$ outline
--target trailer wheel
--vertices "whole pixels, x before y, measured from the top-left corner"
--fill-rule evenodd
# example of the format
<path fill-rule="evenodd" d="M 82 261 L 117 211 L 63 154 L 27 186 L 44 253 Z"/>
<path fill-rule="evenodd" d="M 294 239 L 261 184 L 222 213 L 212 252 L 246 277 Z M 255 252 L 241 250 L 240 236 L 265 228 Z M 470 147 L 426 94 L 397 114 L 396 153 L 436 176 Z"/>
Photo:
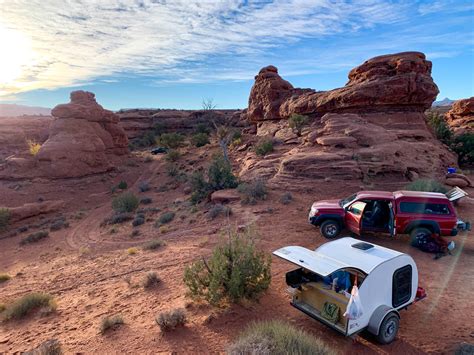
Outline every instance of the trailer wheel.
<path fill-rule="evenodd" d="M 337 237 L 339 235 L 341 228 L 339 224 L 336 220 L 326 220 L 321 224 L 320 229 L 321 233 L 325 238 L 329 239 L 333 239 Z"/>
<path fill-rule="evenodd" d="M 432 235 L 432 231 L 427 228 L 423 227 L 417 227 L 419 228 L 414 228 L 410 233 L 411 241 L 411 245 L 413 246 L 417 246 L 417 239 L 416 237 L 421 234 L 424 236 L 430 236 Z"/>
<path fill-rule="evenodd" d="M 389 313 L 384 319 L 379 329 L 379 334 L 378 332 L 377 340 L 382 344 L 388 344 L 392 342 L 395 338 L 397 334 L 399 327 L 399 320 L 398 316 L 394 313 Z"/>

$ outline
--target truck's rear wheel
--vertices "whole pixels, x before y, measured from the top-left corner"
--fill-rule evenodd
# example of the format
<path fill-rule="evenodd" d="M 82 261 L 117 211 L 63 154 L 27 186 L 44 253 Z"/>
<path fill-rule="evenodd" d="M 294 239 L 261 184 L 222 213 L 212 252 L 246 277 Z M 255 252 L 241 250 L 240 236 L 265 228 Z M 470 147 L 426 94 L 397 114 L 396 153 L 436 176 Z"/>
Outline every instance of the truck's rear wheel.
<path fill-rule="evenodd" d="M 416 227 L 418 228 L 414 228 L 410 233 L 411 240 L 411 244 L 412 246 L 416 246 L 417 244 L 417 236 L 422 238 L 423 239 L 432 235 L 432 231 L 427 228 L 423 227 Z"/>
<path fill-rule="evenodd" d="M 341 228 L 338 222 L 334 220 L 326 220 L 321 224 L 320 229 L 321 233 L 325 238 L 329 239 L 333 239 L 337 237 L 339 235 Z"/>
<path fill-rule="evenodd" d="M 377 340 L 382 344 L 388 344 L 392 342 L 395 338 L 397 334 L 399 327 L 399 319 L 397 315 L 393 313 L 389 313 L 384 319 L 379 329 L 379 332 L 377 336 Z"/>

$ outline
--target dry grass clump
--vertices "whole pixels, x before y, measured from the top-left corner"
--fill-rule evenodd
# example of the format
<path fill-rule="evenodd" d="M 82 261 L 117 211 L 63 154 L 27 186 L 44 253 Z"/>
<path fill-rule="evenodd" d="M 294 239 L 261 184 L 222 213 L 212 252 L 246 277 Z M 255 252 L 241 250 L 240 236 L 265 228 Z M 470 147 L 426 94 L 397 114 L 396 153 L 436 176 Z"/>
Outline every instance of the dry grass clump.
<path fill-rule="evenodd" d="M 159 326 L 162 331 L 169 331 L 174 329 L 180 326 L 184 326 L 187 320 L 186 319 L 185 311 L 182 309 L 175 309 L 169 312 L 164 312 L 158 315 L 156 322 Z"/>
<path fill-rule="evenodd" d="M 280 321 L 272 320 L 252 323 L 237 339 L 228 349 L 228 354 L 234 355 L 247 354 L 263 354 L 267 355 L 280 354 L 306 354 L 323 355 L 336 354 L 326 344 L 314 336 L 302 331 L 287 323 Z"/>
<path fill-rule="evenodd" d="M 143 245 L 143 250 L 155 250 L 165 245 L 165 241 L 159 239 L 155 239 L 148 242 Z"/>
<path fill-rule="evenodd" d="M 156 272 L 150 271 L 145 276 L 143 282 L 143 286 L 146 290 L 147 289 L 157 286 L 161 281 L 161 280 L 157 274 Z"/>
<path fill-rule="evenodd" d="M 133 247 L 127 249 L 127 253 L 130 255 L 134 255 L 138 253 L 138 249 Z"/>
<path fill-rule="evenodd" d="M 124 322 L 122 315 L 118 314 L 116 315 L 111 316 L 107 316 L 101 320 L 100 331 L 101 334 L 105 334 L 108 330 L 114 330 L 118 328 L 125 323 Z"/>
<path fill-rule="evenodd" d="M 59 355 L 63 354 L 63 353 L 60 342 L 56 339 L 51 339 L 42 343 L 37 347 L 34 349 L 30 351 L 24 352 L 21 354 L 26 355 Z"/>
<path fill-rule="evenodd" d="M 1 273 L 0 276 L 0 283 L 1 283 L 5 282 L 11 279 L 11 276 L 7 274 L 3 273 Z"/>
<path fill-rule="evenodd" d="M 48 294 L 44 293 L 31 293 L 23 296 L 19 299 L 6 306 L 5 312 L 2 312 L 2 316 L 4 320 L 16 319 L 20 319 L 25 317 L 31 312 L 38 309 L 43 310 L 42 314 L 47 314 L 52 312 L 52 311 L 56 310 L 57 306 L 52 296 Z"/>
<path fill-rule="evenodd" d="M 40 144 L 33 140 L 27 140 L 28 148 L 29 148 L 29 152 L 32 156 L 36 156 L 39 152 L 41 148 L 41 144 Z"/>

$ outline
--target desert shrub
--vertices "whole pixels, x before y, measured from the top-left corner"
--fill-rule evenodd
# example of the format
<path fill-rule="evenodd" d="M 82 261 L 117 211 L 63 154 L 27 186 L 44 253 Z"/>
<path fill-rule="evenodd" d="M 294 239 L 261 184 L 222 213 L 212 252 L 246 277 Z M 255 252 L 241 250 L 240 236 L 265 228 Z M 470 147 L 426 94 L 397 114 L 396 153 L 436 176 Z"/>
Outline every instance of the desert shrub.
<path fill-rule="evenodd" d="M 294 131 L 295 131 L 298 136 L 301 136 L 301 132 L 303 128 L 308 122 L 308 117 L 303 115 L 297 114 L 292 114 L 288 120 L 289 126 Z"/>
<path fill-rule="evenodd" d="M 232 211 L 230 207 L 222 205 L 223 204 L 217 204 L 213 206 L 212 206 L 208 213 L 208 217 L 211 219 L 215 219 L 217 217 L 222 214 L 226 216 L 230 216 L 232 213 Z"/>
<path fill-rule="evenodd" d="M 196 134 L 203 133 L 207 135 L 211 134 L 212 128 L 209 123 L 205 123 L 201 122 L 203 123 L 198 123 L 195 129 L 195 132 Z"/>
<path fill-rule="evenodd" d="M 5 312 L 6 306 L 6 305 L 2 303 L 0 303 L 0 312 L 1 314 L 4 310 Z"/>
<path fill-rule="evenodd" d="M 250 183 L 243 183 L 238 186 L 238 191 L 243 194 L 242 203 L 247 204 L 256 204 L 258 200 L 265 200 L 267 196 L 267 190 L 265 182 L 262 180 L 256 180 Z"/>
<path fill-rule="evenodd" d="M 126 181 L 122 180 L 118 183 L 117 187 L 122 190 L 124 190 L 128 188 L 128 185 Z"/>
<path fill-rule="evenodd" d="M 134 247 L 129 248 L 127 250 L 127 254 L 132 255 L 134 255 L 138 253 L 138 249 Z"/>
<path fill-rule="evenodd" d="M 64 217 L 62 217 L 54 221 L 53 222 L 50 226 L 50 230 L 53 231 L 55 231 L 60 230 L 60 229 L 69 227 L 69 223 L 66 221 Z"/>
<path fill-rule="evenodd" d="M 245 354 L 273 354 L 277 355 L 292 354 L 302 354 L 327 355 L 336 353 L 327 346 L 324 342 L 312 335 L 295 327 L 288 323 L 276 320 L 264 321 L 251 323 L 240 335 L 228 349 L 228 354 L 234 355 Z"/>
<path fill-rule="evenodd" d="M 51 311 L 55 310 L 57 306 L 52 296 L 48 294 L 44 293 L 30 293 L 23 296 L 17 300 L 6 306 L 5 312 L 2 312 L 2 316 L 4 320 L 16 319 L 20 319 L 25 317 L 31 312 L 35 310 L 43 308 L 48 309 Z"/>
<path fill-rule="evenodd" d="M 132 212 L 136 210 L 139 204 L 139 200 L 133 193 L 129 192 L 116 197 L 112 200 L 112 208 L 117 212 Z"/>
<path fill-rule="evenodd" d="M 293 197 L 291 193 L 289 192 L 285 192 L 280 198 L 280 203 L 281 203 L 285 205 L 289 204 L 293 199 Z"/>
<path fill-rule="evenodd" d="M 46 341 L 45 341 L 39 345 L 39 346 L 32 350 L 31 351 L 23 352 L 22 355 L 62 355 L 63 353 L 60 342 L 56 339 L 50 339 Z"/>
<path fill-rule="evenodd" d="M 146 192 L 150 190 L 149 182 L 147 181 L 141 181 L 138 186 L 139 191 L 142 192 Z"/>
<path fill-rule="evenodd" d="M 135 227 L 142 225 L 145 223 L 145 219 L 142 217 L 135 217 L 135 218 L 132 222 L 132 226 Z"/>
<path fill-rule="evenodd" d="M 208 196 L 211 191 L 211 189 L 209 185 L 205 179 L 203 172 L 199 171 L 192 174 L 190 180 L 192 192 L 191 197 L 191 202 L 195 204 L 202 201 Z"/>
<path fill-rule="evenodd" d="M 143 282 L 143 286 L 146 290 L 147 289 L 157 286 L 161 281 L 156 272 L 150 271 L 145 276 Z"/>
<path fill-rule="evenodd" d="M 451 146 L 453 150 L 458 156 L 458 161 L 460 165 L 474 165 L 474 133 L 465 133 L 455 137 L 452 141 Z"/>
<path fill-rule="evenodd" d="M 186 317 L 185 313 L 183 309 L 176 309 L 169 312 L 164 312 L 159 314 L 156 318 L 156 322 L 159 326 L 162 331 L 169 331 L 174 329 L 180 326 L 184 326 L 186 322 Z"/>
<path fill-rule="evenodd" d="M 7 281 L 11 279 L 11 276 L 7 274 L 2 273 L 1 275 L 0 273 L 0 283 L 6 282 Z"/>
<path fill-rule="evenodd" d="M 132 214 L 127 212 L 119 212 L 121 213 L 116 213 L 112 215 L 113 216 L 107 218 L 103 221 L 102 225 L 113 224 L 120 224 L 133 219 L 134 218 Z"/>
<path fill-rule="evenodd" d="M 160 134 L 165 133 L 168 128 L 166 124 L 161 122 L 157 122 L 153 127 L 153 131 L 155 135 L 162 135 Z"/>
<path fill-rule="evenodd" d="M 270 138 L 264 138 L 260 140 L 255 147 L 255 151 L 257 155 L 261 156 L 265 156 L 267 154 L 274 151 L 273 142 L 274 141 Z"/>
<path fill-rule="evenodd" d="M 152 202 L 152 198 L 146 197 L 141 199 L 140 200 L 140 204 L 145 204 L 145 205 L 153 203 Z"/>
<path fill-rule="evenodd" d="M 183 142 L 184 140 L 184 136 L 178 133 L 164 133 L 159 136 L 158 140 L 158 144 L 171 149 L 175 149 L 179 147 Z"/>
<path fill-rule="evenodd" d="M 140 231 L 138 229 L 134 229 L 133 231 L 132 229 L 131 237 L 135 237 L 139 235 L 140 235 Z"/>
<path fill-rule="evenodd" d="M 454 351 L 454 355 L 470 355 L 474 354 L 474 344 L 464 343 L 462 343 L 458 345 Z"/>
<path fill-rule="evenodd" d="M 170 162 L 175 162 L 179 160 L 181 156 L 180 152 L 178 150 L 172 149 L 171 151 L 170 149 L 166 155 L 165 159 Z"/>
<path fill-rule="evenodd" d="M 448 190 L 448 188 L 435 180 L 421 179 L 414 181 L 407 185 L 406 188 L 407 190 L 416 191 L 437 192 L 442 193 L 446 193 Z"/>
<path fill-rule="evenodd" d="M 39 241 L 45 238 L 49 237 L 49 232 L 44 230 L 33 233 L 24 238 L 20 241 L 20 245 L 26 245 L 24 244 L 34 243 Z"/>
<path fill-rule="evenodd" d="M 122 315 L 118 314 L 117 315 L 109 316 L 104 317 L 101 322 L 100 326 L 100 330 L 101 334 L 105 334 L 108 330 L 113 329 L 113 330 L 118 328 L 119 327 L 124 324 L 124 321 Z"/>
<path fill-rule="evenodd" d="M 164 224 L 166 224 L 170 222 L 174 219 L 175 215 L 175 213 L 173 212 L 164 212 L 159 218 L 159 220 L 158 220 L 161 225 Z"/>
<path fill-rule="evenodd" d="M 444 143 L 448 145 L 451 143 L 452 133 L 443 115 L 435 112 L 431 112 L 427 114 L 427 121 L 429 125 L 432 129 L 437 139 L 441 140 Z"/>
<path fill-rule="evenodd" d="M 208 134 L 206 133 L 195 133 L 191 138 L 191 142 L 194 146 L 199 147 L 205 146 L 206 145 L 210 143 Z"/>
<path fill-rule="evenodd" d="M 255 243 L 255 234 L 252 228 L 240 233 L 230 230 L 227 240 L 220 243 L 215 247 L 209 260 L 201 259 L 185 267 L 184 282 L 188 289 L 188 295 L 193 298 L 207 301 L 213 305 L 222 305 L 225 301 L 236 302 L 242 299 L 254 299 L 259 297 L 261 293 L 267 289 L 271 280 L 271 260 L 270 256 L 257 249 Z"/>
<path fill-rule="evenodd" d="M 29 227 L 27 226 L 22 226 L 18 228 L 17 231 L 18 233 L 22 233 L 28 231 L 29 229 Z"/>
<path fill-rule="evenodd" d="M 143 249 L 146 250 L 155 250 L 165 245 L 165 242 L 159 239 L 155 239 L 148 242 L 143 245 Z"/>
<path fill-rule="evenodd" d="M 39 152 L 41 148 L 41 144 L 40 144 L 33 140 L 27 140 L 27 141 L 29 152 L 32 156 L 36 156 Z"/>
<path fill-rule="evenodd" d="M 8 226 L 10 219 L 10 210 L 6 208 L 0 208 L 0 231 L 6 229 L 7 225 Z"/>
<path fill-rule="evenodd" d="M 179 169 L 177 165 L 175 164 L 170 163 L 166 165 L 166 167 L 167 175 L 171 177 L 177 177 L 179 174 Z"/>

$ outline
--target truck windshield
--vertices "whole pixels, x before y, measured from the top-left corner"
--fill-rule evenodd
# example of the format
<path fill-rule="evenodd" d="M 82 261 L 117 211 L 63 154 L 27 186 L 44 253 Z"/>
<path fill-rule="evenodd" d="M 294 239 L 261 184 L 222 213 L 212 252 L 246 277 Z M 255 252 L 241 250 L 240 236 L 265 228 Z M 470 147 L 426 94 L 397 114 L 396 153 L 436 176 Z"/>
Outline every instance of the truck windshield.
<path fill-rule="evenodd" d="M 357 195 L 358 194 L 354 194 L 344 199 L 342 199 L 339 201 L 339 205 L 342 207 L 343 207 L 348 204 L 355 200 L 355 199 Z"/>

